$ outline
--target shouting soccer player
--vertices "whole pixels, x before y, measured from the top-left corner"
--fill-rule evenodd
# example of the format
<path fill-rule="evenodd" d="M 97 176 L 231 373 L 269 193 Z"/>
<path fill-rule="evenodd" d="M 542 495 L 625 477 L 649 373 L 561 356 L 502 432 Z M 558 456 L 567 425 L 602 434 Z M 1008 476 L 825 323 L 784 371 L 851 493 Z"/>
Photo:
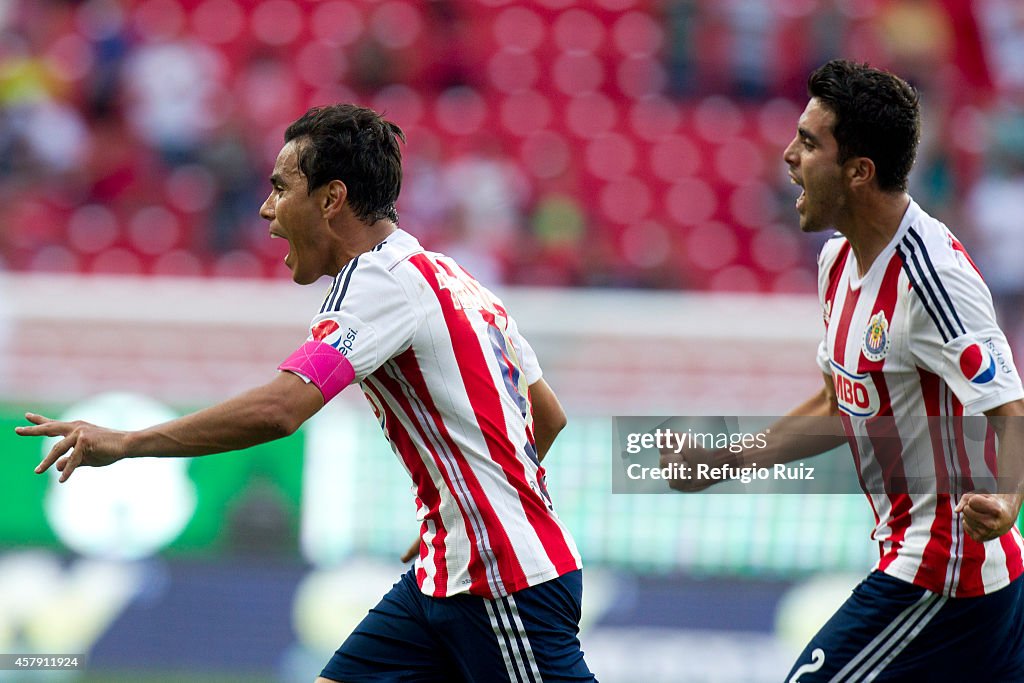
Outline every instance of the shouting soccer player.
<path fill-rule="evenodd" d="M 281 372 L 267 384 L 199 412 L 140 431 L 123 433 L 82 422 L 58 422 L 32 413 L 26 416 L 35 425 L 16 428 L 19 435 L 62 437 L 35 470 L 41 473 L 54 464 L 65 482 L 79 465 L 103 466 L 128 457 L 195 456 L 240 449 L 289 435 L 348 385 L 359 383 L 396 455 L 414 482 L 421 535 L 417 562 L 348 637 L 323 670 L 319 681 L 593 681 L 577 639 L 582 587 L 581 562 L 573 540 L 553 509 L 540 463 L 566 419 L 557 397 L 542 378 L 536 356 L 500 300 L 446 256 L 425 251 L 413 236 L 399 228 L 395 205 L 401 186 L 400 128 L 370 110 L 348 104 L 311 109 L 288 128 L 270 180 L 273 189 L 259 212 L 270 224 L 270 236 L 288 240 L 286 263 L 296 284 L 311 284 L 326 275 L 334 279 L 304 343 L 278 367 Z"/>
<path fill-rule="evenodd" d="M 795 203 L 802 232 L 816 232 L 834 228 L 839 234 L 824 245 L 819 260 L 819 293 L 826 327 L 817 358 L 825 377 L 823 389 L 771 428 L 767 448 L 739 455 L 693 451 L 677 456 L 663 453 L 663 461 L 686 460 L 766 466 L 806 458 L 848 441 L 876 522 L 872 536 L 880 545 L 875 569 L 809 643 L 787 678 L 788 683 L 886 681 L 1024 681 L 1024 587 L 1021 536 L 1015 526 L 1022 500 L 1024 391 L 1003 333 L 996 324 L 991 296 L 982 278 L 955 235 L 916 204 L 907 193 L 907 179 L 916 155 L 920 126 L 918 93 L 897 76 L 863 65 L 835 59 L 815 71 L 808 80 L 809 101 L 784 156 L 793 182 L 804 189 Z M 998 441 L 964 439 L 963 417 L 985 414 Z M 823 417 L 842 424 L 830 436 L 822 426 Z M 671 484 L 680 491 L 701 488 L 681 479 Z M 973 481 L 999 482 L 997 488 L 984 492 Z M 919 493 L 908 481 L 932 482 Z"/>

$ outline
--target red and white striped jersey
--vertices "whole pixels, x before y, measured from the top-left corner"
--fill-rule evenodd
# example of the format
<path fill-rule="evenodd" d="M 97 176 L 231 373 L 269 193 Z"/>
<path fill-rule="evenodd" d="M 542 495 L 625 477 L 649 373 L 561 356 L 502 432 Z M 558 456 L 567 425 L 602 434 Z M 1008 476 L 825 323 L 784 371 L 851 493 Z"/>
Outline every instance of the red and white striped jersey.
<path fill-rule="evenodd" d="M 826 331 L 817 356 L 822 370 L 832 377 L 860 480 L 877 520 L 872 536 L 880 545 L 879 570 L 926 589 L 953 597 L 979 596 L 1000 589 L 1022 573 L 1022 539 L 1017 529 L 983 544 L 968 538 L 955 505 L 973 477 L 996 477 L 995 439 L 963 439 L 961 416 L 980 414 L 1024 395 L 1004 334 L 997 325 L 990 292 L 964 249 L 948 229 L 911 201 L 895 236 L 861 278 L 848 241 L 840 236 L 828 241 L 819 256 L 819 291 Z M 889 481 L 926 478 L 939 483 L 925 493 L 902 493 L 915 489 L 886 486 Z M 920 420 L 914 416 L 934 416 L 939 419 Z"/>
<path fill-rule="evenodd" d="M 421 550 L 415 567 L 418 584 L 425 594 L 442 597 L 466 592 L 490 598 L 500 597 L 581 568 L 580 558 L 572 537 L 554 511 L 536 451 L 528 386 L 542 377 L 536 356 L 500 300 L 447 256 L 425 251 L 414 237 L 399 229 L 375 248 L 354 258 L 337 275 L 318 315 L 312 321 L 310 339 L 330 344 L 347 358 L 392 447 L 412 479 L 421 528 Z"/>

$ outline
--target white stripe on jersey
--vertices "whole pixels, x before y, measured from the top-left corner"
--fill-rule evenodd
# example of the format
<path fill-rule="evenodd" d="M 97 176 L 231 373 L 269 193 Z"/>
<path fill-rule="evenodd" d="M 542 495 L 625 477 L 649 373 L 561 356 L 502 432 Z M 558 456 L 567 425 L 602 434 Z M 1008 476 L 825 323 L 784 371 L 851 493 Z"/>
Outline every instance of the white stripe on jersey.
<path fill-rule="evenodd" d="M 427 529 L 422 535 L 421 542 L 426 545 L 426 556 L 422 561 L 421 565 L 424 571 L 424 577 L 422 581 L 422 592 L 432 595 L 436 587 L 437 570 L 436 565 L 436 551 L 433 545 L 433 542 L 437 534 L 437 526 L 434 520 L 427 519 L 423 521 Z M 420 514 L 424 514 L 423 510 Z"/>
<path fill-rule="evenodd" d="M 385 372 L 399 383 L 415 413 L 411 418 L 415 418 L 416 423 L 427 437 L 430 450 L 438 455 L 446 473 L 454 488 L 452 492 L 458 500 L 463 501 L 459 509 L 464 509 L 476 537 L 476 549 L 483 562 L 489 586 L 496 596 L 501 593 L 499 588 L 501 581 L 486 525 L 478 508 L 471 504 L 472 495 L 455 455 L 439 432 L 433 419 L 409 382 L 394 364 L 389 362 L 384 367 Z M 441 490 L 448 488 L 445 480 L 439 476 L 434 482 L 435 486 Z M 424 460 L 433 460 L 428 456 L 424 456 Z"/>

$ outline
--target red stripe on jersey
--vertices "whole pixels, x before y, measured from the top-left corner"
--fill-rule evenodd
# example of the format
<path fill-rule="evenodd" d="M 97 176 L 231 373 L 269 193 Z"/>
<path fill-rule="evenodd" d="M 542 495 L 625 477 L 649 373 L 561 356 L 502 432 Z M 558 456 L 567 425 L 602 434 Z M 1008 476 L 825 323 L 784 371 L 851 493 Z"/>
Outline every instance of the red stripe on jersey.
<path fill-rule="evenodd" d="M 525 465 L 517 456 L 512 441 L 506 431 L 506 421 L 500 398 L 475 330 L 465 312 L 455 306 L 450 294 L 443 293 L 437 278 L 438 266 L 424 254 L 416 254 L 408 260 L 416 267 L 434 292 L 445 319 L 466 391 L 492 460 L 501 466 L 508 482 L 516 491 L 523 509 L 550 560 L 560 574 L 577 569 L 577 562 L 566 542 L 560 527 L 551 516 L 542 498 L 533 491 L 526 480 Z M 503 580 L 507 589 L 513 591 L 526 587 L 528 583 L 517 560 L 506 533 L 493 509 L 480 490 L 481 506 L 486 509 L 485 520 L 490 535 L 492 526 L 498 532 L 505 551 L 498 554 Z"/>
<path fill-rule="evenodd" d="M 962 542 L 960 575 L 956 587 L 956 595 L 963 597 L 981 595 L 985 593 L 982 567 L 986 558 L 986 552 L 982 544 L 971 539 L 962 529 L 962 517 L 956 520 L 958 532 Z M 960 480 L 957 491 L 950 490 L 949 505 L 956 507 L 956 494 L 974 488 L 963 432 L 963 405 L 947 387 L 952 403 L 952 421 L 954 443 L 956 450 L 956 474 Z"/>
<path fill-rule="evenodd" d="M 954 393 L 950 392 L 952 398 L 953 412 L 952 426 L 961 482 L 960 492 L 973 490 L 975 486 L 965 439 L 963 419 L 964 415 L 963 406 Z M 954 494 L 958 491 L 949 491 Z"/>
<path fill-rule="evenodd" d="M 960 242 L 950 234 L 952 248 L 963 255 L 978 275 L 984 281 L 982 274 L 969 254 Z"/>
<path fill-rule="evenodd" d="M 884 419 L 867 420 L 864 425 L 872 445 L 873 455 L 881 470 L 882 479 L 890 505 L 889 518 L 886 523 L 890 530 L 888 541 L 893 544 L 888 553 L 880 560 L 879 569 L 883 570 L 896 559 L 911 523 L 911 499 L 906 489 L 906 477 L 903 467 L 903 444 L 892 413 L 890 395 L 882 372 L 871 372 L 871 378 L 879 394 L 880 406 L 878 416 Z"/>
<path fill-rule="evenodd" d="M 987 425 L 986 434 L 984 444 L 984 456 L 985 462 L 990 472 L 994 473 L 998 478 L 998 465 L 996 443 L 996 437 L 995 432 L 991 425 Z"/>
<path fill-rule="evenodd" d="M 420 530 L 421 539 L 427 529 L 427 520 L 434 521 L 435 535 L 431 543 L 434 553 L 432 562 L 435 572 L 433 596 L 438 597 L 446 597 L 448 577 L 445 540 L 447 533 L 440 511 L 441 499 L 440 493 L 423 463 L 421 455 L 405 426 L 371 382 L 364 381 L 363 386 L 373 393 L 380 408 L 384 413 L 387 436 L 409 471 L 417 490 L 417 497 L 428 509 Z M 426 572 L 421 566 L 417 573 L 417 584 L 422 587 L 426 577 Z M 426 546 L 421 540 L 420 559 L 425 561 L 428 554 Z M 404 398 L 400 392 L 389 391 L 401 404 Z M 436 463 L 439 457 L 432 451 L 431 455 Z M 408 412 L 407 400 L 402 408 Z M 444 473 L 444 469 L 438 462 L 438 468 Z M 377 370 L 380 375 L 384 374 L 382 370 Z M 458 502 L 458 498 L 453 492 L 453 496 Z M 375 374 L 375 379 L 382 379 Z"/>
<path fill-rule="evenodd" d="M 1024 571 L 1024 558 L 1021 551 L 1019 530 L 1014 525 L 1008 533 L 1000 537 L 1000 542 L 1006 558 L 1006 567 L 1011 581 L 1020 576 Z M 995 475 L 998 483 L 999 472 L 997 459 L 996 436 L 993 428 L 990 423 L 986 428 L 986 434 L 984 444 L 984 458 L 989 471 Z"/>
<path fill-rule="evenodd" d="M 1012 527 L 1009 532 L 1000 537 L 1000 543 L 1006 557 L 1006 564 L 1010 581 L 1014 580 L 1024 573 L 1024 559 L 1022 556 L 1020 545 L 1021 541 L 1020 534 L 1016 527 Z"/>
<path fill-rule="evenodd" d="M 959 579 L 955 588 L 957 597 L 973 597 L 985 594 L 984 583 L 982 573 L 982 566 L 986 557 L 986 552 L 983 544 L 973 539 L 961 530 L 960 535 L 962 539 L 962 556 Z M 958 520 L 958 530 L 962 528 L 962 522 Z"/>
<path fill-rule="evenodd" d="M 958 531 L 963 540 L 961 569 L 956 589 L 957 596 L 970 596 L 981 595 L 985 593 L 982 569 L 986 556 L 984 546 L 970 538 L 962 529 L 962 517 L 957 522 Z M 950 390 L 953 417 L 952 419 L 953 435 L 956 451 L 956 460 L 960 482 L 956 491 L 950 490 L 950 504 L 955 506 L 957 500 L 956 496 L 974 488 L 972 474 L 963 431 L 963 405 Z"/>
<path fill-rule="evenodd" d="M 854 433 L 850 417 L 842 412 L 839 417 L 844 427 L 844 431 L 847 436 L 860 486 L 865 495 L 870 506 L 875 520 L 876 529 L 880 522 L 880 518 L 872 496 L 869 492 L 862 474 L 861 465 L 861 458 L 856 439 L 854 437 Z M 880 558 L 884 556 L 883 546 L 882 542 L 879 542 L 879 548 Z"/>
<path fill-rule="evenodd" d="M 488 566 L 496 567 L 498 576 L 492 577 L 506 586 L 523 576 L 521 569 L 505 559 L 512 547 L 506 533 L 467 460 L 449 433 L 429 392 L 415 359 L 414 353 L 411 349 L 391 359 L 411 386 L 412 393 L 422 402 L 425 415 L 433 424 L 432 433 L 436 434 L 453 458 L 457 472 L 452 472 L 450 463 L 430 445 L 432 440 L 427 431 L 431 427 L 421 423 L 398 382 L 385 374 L 382 368 L 373 374 L 399 402 L 417 429 L 441 472 L 448 490 L 456 501 L 463 516 L 471 548 L 471 557 L 468 565 L 471 581 L 469 593 L 496 598 L 488 577 Z M 478 535 L 471 518 L 475 511 L 487 537 L 486 546 Z M 470 501 L 464 500 L 459 487 L 452 481 L 453 476 L 464 481 Z"/>
<path fill-rule="evenodd" d="M 930 529 L 929 536 L 914 583 L 938 593 L 944 593 L 946 582 L 946 573 L 949 566 L 954 539 L 952 537 L 953 515 L 950 495 L 941 493 L 936 496 L 935 513 Z M 927 415 L 932 417 L 928 423 L 936 480 L 936 491 L 949 491 L 951 486 L 943 441 L 937 418 L 942 414 L 940 406 L 940 380 L 938 376 L 922 368 L 918 368 L 921 389 Z"/>
<path fill-rule="evenodd" d="M 986 558 L 986 552 L 983 545 L 974 541 L 961 530 L 964 543 L 962 553 L 963 557 L 959 580 L 956 588 L 958 596 L 966 596 L 983 595 L 985 592 L 982 568 Z M 962 404 L 954 394 L 950 392 L 953 409 L 952 427 L 961 484 L 956 491 L 951 491 L 951 505 L 957 503 L 957 496 L 975 488 L 965 440 L 963 425 L 964 410 Z M 962 529 L 962 517 L 958 522 L 958 528 Z"/>
<path fill-rule="evenodd" d="M 833 304 L 841 274 L 842 274 L 850 249 L 850 242 L 844 241 L 840 248 L 835 261 L 829 271 L 825 297 L 825 307 L 830 311 Z"/>
<path fill-rule="evenodd" d="M 860 289 L 855 290 L 848 288 L 841 313 L 835 338 L 834 351 L 834 361 L 845 367 L 846 363 L 845 358 L 850 324 L 859 299 Z"/>

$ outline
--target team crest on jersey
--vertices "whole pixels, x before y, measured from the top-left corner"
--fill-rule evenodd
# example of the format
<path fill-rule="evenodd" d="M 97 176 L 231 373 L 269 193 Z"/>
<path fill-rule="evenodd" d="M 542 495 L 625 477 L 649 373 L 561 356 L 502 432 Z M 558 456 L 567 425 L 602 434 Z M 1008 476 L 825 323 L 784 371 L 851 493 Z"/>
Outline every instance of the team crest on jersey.
<path fill-rule="evenodd" d="M 880 311 L 869 319 L 862 346 L 863 355 L 870 361 L 877 362 L 884 359 L 890 347 L 889 325 L 884 312 Z"/>

